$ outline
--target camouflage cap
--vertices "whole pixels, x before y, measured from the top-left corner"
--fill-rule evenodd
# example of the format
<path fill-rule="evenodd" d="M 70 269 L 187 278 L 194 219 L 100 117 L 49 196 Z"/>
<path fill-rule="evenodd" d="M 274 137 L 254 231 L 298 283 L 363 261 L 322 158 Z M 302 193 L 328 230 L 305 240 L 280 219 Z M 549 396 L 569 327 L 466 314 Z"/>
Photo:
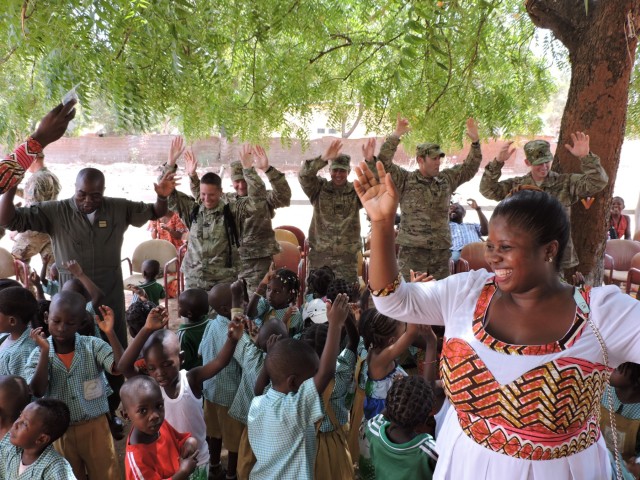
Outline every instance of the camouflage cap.
<path fill-rule="evenodd" d="M 350 171 L 350 156 L 345 154 L 342 154 L 332 161 L 330 166 L 330 170 L 341 169 L 345 170 Z"/>
<path fill-rule="evenodd" d="M 532 165 L 538 165 L 549 162 L 553 160 L 553 156 L 550 150 L 550 145 L 547 141 L 543 140 L 533 140 L 526 143 L 524 147 L 524 151 L 527 159 Z"/>
<path fill-rule="evenodd" d="M 242 164 L 238 161 L 231 163 L 230 168 L 231 168 L 230 175 L 231 176 L 231 180 L 234 181 L 244 180 L 243 169 Z"/>
<path fill-rule="evenodd" d="M 416 157 L 428 157 L 432 158 L 441 157 L 445 157 L 445 153 L 441 150 L 439 145 L 434 143 L 422 143 L 417 146 L 416 151 Z"/>

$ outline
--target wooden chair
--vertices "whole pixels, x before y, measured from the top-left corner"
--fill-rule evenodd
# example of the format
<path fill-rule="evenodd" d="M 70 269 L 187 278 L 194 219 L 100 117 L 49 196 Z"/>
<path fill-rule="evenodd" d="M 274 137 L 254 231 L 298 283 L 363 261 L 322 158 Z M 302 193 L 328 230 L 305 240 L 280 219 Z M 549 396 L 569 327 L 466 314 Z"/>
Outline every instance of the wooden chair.
<path fill-rule="evenodd" d="M 631 295 L 632 285 L 640 285 L 640 253 L 636 253 L 632 258 L 630 263 L 630 267 L 628 271 L 626 283 L 626 293 Z"/>
<path fill-rule="evenodd" d="M 627 281 L 628 272 L 631 266 L 631 261 L 635 254 L 640 253 L 640 243 L 632 240 L 616 239 L 606 241 L 605 254 L 605 265 L 604 280 L 605 284 L 614 284 L 619 285 Z"/>
<path fill-rule="evenodd" d="M 455 270 L 456 273 L 463 272 L 467 272 L 471 270 L 476 270 L 485 269 L 491 272 L 491 268 L 485 259 L 484 253 L 485 253 L 485 242 L 473 242 L 464 246 L 461 252 L 460 258 L 457 263 Z"/>
<path fill-rule="evenodd" d="M 169 241 L 158 239 L 152 239 L 141 243 L 135 249 L 131 258 L 125 258 L 120 262 L 128 262 L 130 276 L 123 280 L 125 286 L 129 284 L 137 285 L 145 280 L 142 274 L 142 263 L 146 260 L 157 260 L 160 264 L 162 268 L 162 278 L 160 283 L 164 286 L 166 291 L 168 283 L 179 278 L 179 266 L 178 253 L 174 245 Z M 168 308 L 168 294 L 165 297 L 165 308 Z M 178 296 L 180 293 L 180 282 L 178 279 Z"/>

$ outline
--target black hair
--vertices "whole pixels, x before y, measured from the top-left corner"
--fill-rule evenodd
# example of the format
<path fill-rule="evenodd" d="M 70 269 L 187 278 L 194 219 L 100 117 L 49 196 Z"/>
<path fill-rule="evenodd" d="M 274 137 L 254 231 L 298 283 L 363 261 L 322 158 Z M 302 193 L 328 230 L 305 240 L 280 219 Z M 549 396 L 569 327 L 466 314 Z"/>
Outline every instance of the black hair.
<path fill-rule="evenodd" d="M 333 303 L 339 294 L 342 293 L 349 295 L 349 302 L 354 302 L 359 297 L 358 290 L 354 285 L 349 283 L 345 280 L 341 278 L 337 278 L 330 283 L 327 290 L 326 294 L 326 298 Z"/>
<path fill-rule="evenodd" d="M 83 296 L 86 302 L 91 301 L 91 295 L 87 289 L 84 285 L 79 279 L 74 277 L 66 281 L 63 286 L 61 291 L 68 291 L 75 292 Z"/>
<path fill-rule="evenodd" d="M 6 315 L 15 317 L 24 325 L 28 325 L 34 318 L 38 312 L 38 302 L 30 291 L 23 287 L 13 286 L 0 290 L 0 312 Z"/>
<path fill-rule="evenodd" d="M 81 169 L 78 173 L 76 179 L 76 183 L 83 180 L 86 180 L 90 182 L 100 182 L 104 185 L 105 181 L 105 177 L 103 172 L 95 168 L 87 167 L 88 168 Z"/>
<path fill-rule="evenodd" d="M 627 377 L 632 380 L 636 388 L 640 387 L 640 364 L 629 362 L 625 362 L 617 367 L 617 370 L 623 375 Z"/>
<path fill-rule="evenodd" d="M 618 196 L 614 196 L 612 199 L 612 202 L 617 201 L 615 200 L 619 200 L 624 206 L 625 204 L 625 203 L 622 197 Z"/>
<path fill-rule="evenodd" d="M 307 279 L 307 293 L 312 294 L 314 298 L 321 298 L 327 296 L 327 290 L 331 282 L 335 279 L 335 275 L 332 269 L 328 266 L 324 266 L 311 271 Z"/>
<path fill-rule="evenodd" d="M 385 403 L 385 417 L 392 423 L 404 428 L 417 427 L 426 423 L 432 411 L 434 403 L 434 394 L 430 384 L 423 377 L 416 375 L 404 377 L 394 381 L 387 395 Z"/>
<path fill-rule="evenodd" d="M 31 395 L 28 384 L 24 378 L 16 375 L 0 375 L 0 388 L 6 391 L 7 395 L 4 396 L 6 403 L 1 406 L 4 414 L 14 422 L 19 416 L 21 411 L 28 405 L 31 400 Z"/>
<path fill-rule="evenodd" d="M 200 180 L 200 183 L 203 184 L 213 185 L 219 188 L 222 188 L 222 181 L 220 177 L 216 174 L 212 172 L 208 172 L 203 175 Z"/>
<path fill-rule="evenodd" d="M 363 339 L 365 346 L 367 350 L 379 348 L 384 348 L 388 345 L 388 341 L 395 333 L 397 326 L 397 321 L 380 313 L 375 309 L 369 309 L 362 313 L 359 322 L 359 331 L 360 335 Z"/>
<path fill-rule="evenodd" d="M 326 343 L 328 331 L 328 324 L 313 324 L 302 332 L 301 339 L 313 348 L 316 352 L 319 357 L 321 357 L 324 347 Z"/>
<path fill-rule="evenodd" d="M 155 271 L 154 277 L 157 276 L 160 271 L 160 264 L 158 260 L 152 259 L 148 259 L 143 262 L 142 266 L 144 267 L 145 262 L 152 270 L 152 271 L 156 270 Z M 143 270 L 143 274 L 146 273 Z"/>
<path fill-rule="evenodd" d="M 17 281 L 12 279 L 4 278 L 5 279 L 0 279 L 0 291 L 10 287 L 22 287 L 21 283 Z"/>
<path fill-rule="evenodd" d="M 50 444 L 60 438 L 66 431 L 70 423 L 70 412 L 69 408 L 63 401 L 48 397 L 36 399 L 34 402 L 38 407 L 38 414 L 42 421 L 43 428 L 43 432 L 50 437 Z"/>
<path fill-rule="evenodd" d="M 48 325 L 45 321 L 46 316 L 48 315 L 49 309 L 51 302 L 50 300 L 43 299 L 38 301 L 38 311 L 31 321 L 31 325 L 32 329 L 38 328 L 42 328 L 47 338 L 49 335 Z"/>
<path fill-rule="evenodd" d="M 297 339 L 287 338 L 275 343 L 270 349 L 264 366 L 268 366 L 268 372 L 273 383 L 276 383 L 292 375 L 298 375 L 306 372 L 313 362 L 317 361 L 318 356 L 313 348 L 305 342 Z"/>
<path fill-rule="evenodd" d="M 531 239 L 538 247 L 547 244 L 555 240 L 558 244 L 558 255 L 554 258 L 556 270 L 559 270 L 570 235 L 570 223 L 564 207 L 556 198 L 543 191 L 530 189 L 514 191 L 510 196 L 501 201 L 496 207 L 491 218 L 503 217 L 511 228 L 517 228 L 529 233 Z"/>
<path fill-rule="evenodd" d="M 178 343 L 178 350 L 180 349 L 179 345 L 179 341 L 177 335 L 172 331 L 168 329 L 161 329 L 152 333 L 150 337 L 146 341 L 142 349 L 142 356 L 145 357 L 150 349 L 159 346 L 163 348 L 167 342 L 170 337 L 174 337 L 176 342 Z"/>
<path fill-rule="evenodd" d="M 152 302 L 139 300 L 134 302 L 127 308 L 125 316 L 126 323 L 134 334 L 137 335 L 144 325 L 149 314 L 155 306 Z"/>
<path fill-rule="evenodd" d="M 80 321 L 86 312 L 86 302 L 84 297 L 79 293 L 72 291 L 65 291 L 64 289 L 52 297 L 52 304 L 60 305 Z"/>
<path fill-rule="evenodd" d="M 203 316 L 207 314 L 209 310 L 208 295 L 204 289 L 196 288 L 191 288 L 183 291 L 178 298 L 178 304 L 187 303 L 192 311 L 193 319 L 198 320 Z"/>
<path fill-rule="evenodd" d="M 137 388 L 155 390 L 158 395 L 162 396 L 161 388 L 155 379 L 147 375 L 137 375 L 125 381 L 120 390 L 120 395 L 123 407 L 125 411 L 128 406 L 129 400 L 133 396 L 134 392 Z"/>
<path fill-rule="evenodd" d="M 273 277 L 277 279 L 282 284 L 284 288 L 288 290 L 290 295 L 288 300 L 291 302 L 295 301 L 300 290 L 300 282 L 298 277 L 296 273 L 292 271 L 285 268 L 281 268 L 276 271 Z"/>

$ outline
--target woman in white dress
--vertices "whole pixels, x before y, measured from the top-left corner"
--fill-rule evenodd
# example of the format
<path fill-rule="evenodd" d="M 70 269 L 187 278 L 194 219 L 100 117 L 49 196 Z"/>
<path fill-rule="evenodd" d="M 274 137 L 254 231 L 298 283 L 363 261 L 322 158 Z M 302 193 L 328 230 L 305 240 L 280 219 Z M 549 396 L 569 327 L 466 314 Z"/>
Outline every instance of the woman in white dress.
<path fill-rule="evenodd" d="M 560 202 L 542 191 L 524 190 L 500 202 L 491 219 L 485 257 L 494 272 L 483 270 L 454 275 L 441 281 L 425 283 L 405 283 L 398 274 L 394 250 L 393 222 L 399 198 L 391 179 L 378 162 L 378 181 L 363 164 L 357 170 L 356 189 L 372 223 L 369 281 L 377 310 L 400 321 L 445 326 L 445 336 L 440 366 L 444 388 L 453 407 L 449 409 L 437 442 L 439 459 L 433 479 L 588 480 L 610 479 L 612 474 L 606 447 L 599 429 L 599 403 L 611 370 L 626 361 L 640 363 L 640 303 L 611 286 L 580 290 L 560 281 L 559 265 L 569 236 L 569 221 Z"/>

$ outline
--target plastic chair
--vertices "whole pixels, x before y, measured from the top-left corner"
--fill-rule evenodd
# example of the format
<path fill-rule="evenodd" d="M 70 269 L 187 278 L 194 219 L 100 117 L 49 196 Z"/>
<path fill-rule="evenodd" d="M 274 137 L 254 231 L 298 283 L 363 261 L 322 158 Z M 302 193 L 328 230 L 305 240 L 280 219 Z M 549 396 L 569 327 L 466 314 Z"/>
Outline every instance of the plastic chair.
<path fill-rule="evenodd" d="M 290 243 L 298 247 L 302 247 L 294 233 L 284 229 L 277 228 L 274 229 L 275 237 L 278 242 L 285 241 Z"/>
<path fill-rule="evenodd" d="M 640 253 L 633 255 L 631 260 L 630 267 L 627 275 L 626 286 L 626 293 L 631 295 L 631 289 L 632 285 L 640 285 Z"/>
<path fill-rule="evenodd" d="M 29 273 L 30 273 L 28 265 L 24 262 L 13 257 L 9 251 L 3 248 L 0 248 L 0 278 L 7 278 L 14 277 L 19 281 L 27 288 L 29 287 Z"/>
<path fill-rule="evenodd" d="M 146 260 L 157 260 L 160 264 L 162 268 L 162 285 L 166 288 L 169 282 L 179 278 L 179 266 L 178 253 L 174 245 L 169 241 L 157 239 L 144 241 L 136 247 L 134 251 L 131 259 L 125 258 L 120 262 L 127 262 L 129 267 L 129 276 L 124 281 L 125 286 L 129 284 L 137 285 L 145 280 L 142 274 L 142 263 Z M 168 294 L 165 297 L 165 308 L 168 308 Z M 178 296 L 180 293 L 180 285 L 178 280 Z"/>
<path fill-rule="evenodd" d="M 461 252 L 460 258 L 458 261 L 455 269 L 456 273 L 463 272 L 467 272 L 471 270 L 476 270 L 485 269 L 492 272 L 490 265 L 486 262 L 484 254 L 485 250 L 485 242 L 473 242 L 464 246 Z"/>
<path fill-rule="evenodd" d="M 637 231 L 636 231 L 633 237 L 633 240 L 636 241 L 640 241 L 640 230 L 639 230 Z"/>
<path fill-rule="evenodd" d="M 614 284 L 619 285 L 627 280 L 628 272 L 631 266 L 631 259 L 638 253 L 640 253 L 640 243 L 632 240 L 616 239 L 606 241 L 605 254 L 605 265 L 604 280 L 605 284 Z"/>
<path fill-rule="evenodd" d="M 294 226 L 284 225 L 276 227 L 276 230 L 280 229 L 282 230 L 286 230 L 292 233 L 297 237 L 297 243 L 300 247 L 304 247 L 302 252 L 303 256 L 306 256 L 307 252 L 304 248 L 306 244 L 306 237 L 303 231 Z M 308 245 L 307 248 L 308 251 Z"/>
<path fill-rule="evenodd" d="M 188 242 L 185 242 L 178 250 L 178 269 L 179 273 L 178 278 L 178 291 L 185 291 L 185 281 L 181 266 L 187 251 L 188 246 Z"/>

